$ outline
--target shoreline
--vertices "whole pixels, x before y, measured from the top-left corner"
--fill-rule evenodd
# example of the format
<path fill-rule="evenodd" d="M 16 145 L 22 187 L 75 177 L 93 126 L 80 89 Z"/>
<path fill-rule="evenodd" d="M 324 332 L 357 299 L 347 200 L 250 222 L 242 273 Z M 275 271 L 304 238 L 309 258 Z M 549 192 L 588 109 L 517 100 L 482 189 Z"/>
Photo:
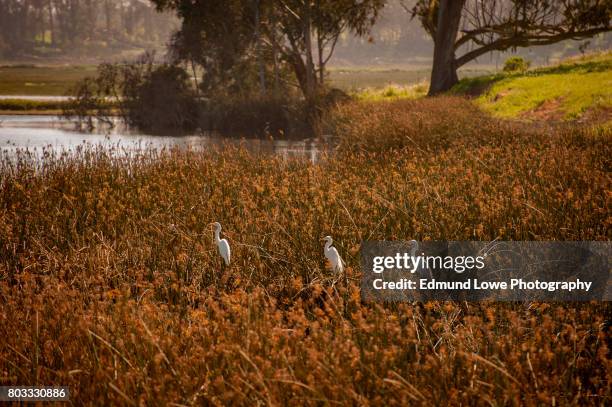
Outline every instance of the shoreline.
<path fill-rule="evenodd" d="M 62 112 L 61 110 L 14 110 L 0 109 L 0 115 L 5 116 L 11 115 L 16 116 L 61 116 Z"/>
<path fill-rule="evenodd" d="M 2 94 L 0 97 L 0 115 L 61 115 L 63 109 L 69 102 L 69 97 L 65 96 L 43 95 L 8 95 Z"/>

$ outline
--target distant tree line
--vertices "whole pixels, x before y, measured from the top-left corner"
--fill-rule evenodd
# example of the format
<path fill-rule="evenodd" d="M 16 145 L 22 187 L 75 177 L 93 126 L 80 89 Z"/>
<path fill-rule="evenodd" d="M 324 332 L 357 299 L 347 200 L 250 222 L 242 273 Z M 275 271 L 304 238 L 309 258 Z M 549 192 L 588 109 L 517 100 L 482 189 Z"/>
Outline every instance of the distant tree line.
<path fill-rule="evenodd" d="M 135 49 L 163 49 L 180 25 L 178 18 L 172 13 L 156 13 L 150 0 L 0 0 L 0 58 L 6 60 L 16 59 L 21 60 L 31 57 L 42 59 L 55 56 L 74 59 L 87 56 L 107 61 L 110 57 L 122 58 L 121 51 Z M 432 16 L 438 2 L 421 2 L 417 0 L 388 0 L 380 10 L 375 23 L 366 35 L 355 35 L 349 30 L 343 32 L 336 43 L 333 62 L 352 64 L 418 63 L 427 64 L 432 57 L 434 43 L 429 23 L 421 24 L 423 15 Z M 537 47 L 529 46 L 524 52 L 519 49 L 510 51 L 527 54 L 544 62 L 552 52 L 558 55 L 577 53 L 588 44 L 590 49 L 612 47 L 612 36 L 608 35 L 591 40 L 585 38 L 578 42 L 565 41 Z M 487 5 L 489 13 L 496 7 L 500 16 L 508 16 L 510 9 L 508 5 L 515 2 L 489 0 L 485 2 L 467 1 L 464 6 L 462 29 L 469 24 L 483 23 L 467 16 L 467 10 L 473 16 L 474 4 Z M 490 62 L 493 54 L 489 53 L 477 61 Z M 410 19 L 415 10 L 415 5 L 419 5 L 419 18 Z M 577 2 L 590 9 L 589 2 Z M 556 2 L 547 2 L 553 7 Z M 269 0 L 260 0 L 261 4 Z"/>
<path fill-rule="evenodd" d="M 176 18 L 170 15 L 157 13 L 151 3 L 145 0 L 0 0 L 0 58 L 16 58 L 32 56 L 45 57 L 66 54 L 74 55 L 88 53 L 94 56 L 104 52 L 106 48 L 111 50 L 135 48 L 150 48 L 166 42 L 171 32 L 177 27 Z"/>

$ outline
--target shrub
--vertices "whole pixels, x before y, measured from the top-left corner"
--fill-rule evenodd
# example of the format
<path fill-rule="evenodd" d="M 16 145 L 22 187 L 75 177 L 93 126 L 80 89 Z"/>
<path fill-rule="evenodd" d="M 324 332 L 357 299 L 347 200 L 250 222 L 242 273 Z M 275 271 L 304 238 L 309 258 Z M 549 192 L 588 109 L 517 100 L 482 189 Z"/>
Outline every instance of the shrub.
<path fill-rule="evenodd" d="M 278 134 L 293 137 L 310 137 L 314 133 L 307 119 L 307 107 L 305 102 L 291 96 L 257 95 L 248 96 L 228 95 L 223 96 L 218 95 L 202 103 L 200 127 L 207 130 L 221 131 L 228 135 L 239 135 L 266 136 Z M 321 95 L 318 109 L 324 113 L 351 100 L 351 97 L 340 89 L 326 89 Z"/>
<path fill-rule="evenodd" d="M 286 99 L 264 96 L 257 96 L 246 98 L 235 96 L 225 96 L 212 99 L 203 104 L 201 127 L 208 130 L 220 131 L 228 134 L 253 135 L 259 135 L 271 133 L 288 132 L 291 126 L 291 112 L 294 108 Z"/>
<path fill-rule="evenodd" d="M 63 116 L 70 118 L 75 118 L 81 123 L 86 123 L 90 130 L 94 125 L 94 119 L 112 126 L 114 122 L 112 118 L 118 115 L 127 123 L 152 132 L 172 130 L 180 132 L 194 130 L 198 121 L 197 96 L 188 83 L 188 74 L 180 67 L 166 64 L 155 66 L 153 54 L 145 54 L 133 63 L 115 64 L 106 63 L 99 65 L 96 77 L 88 77 L 78 83 L 73 92 L 76 96 L 67 103 L 63 110 Z"/>
<path fill-rule="evenodd" d="M 114 106 L 119 102 L 118 98 L 111 102 L 107 84 L 105 83 L 106 79 L 102 74 L 97 77 L 93 78 L 87 77 L 78 83 L 73 90 L 75 96 L 62 106 L 62 116 L 68 119 L 76 119 L 79 125 L 86 125 L 90 132 L 95 126 L 95 120 L 102 122 L 112 127 L 114 124 L 112 117 L 115 113 Z"/>
<path fill-rule="evenodd" d="M 522 57 L 518 56 L 514 56 L 507 59 L 504 64 L 503 71 L 506 72 L 525 72 L 529 67 L 531 63 Z"/>
<path fill-rule="evenodd" d="M 182 68 L 171 65 L 160 65 L 145 76 L 143 81 L 135 87 L 133 95 L 125 94 L 129 122 L 141 129 L 155 132 L 160 131 L 193 131 L 198 125 L 198 114 L 197 99 L 195 93 L 188 82 L 189 78 L 187 74 Z"/>

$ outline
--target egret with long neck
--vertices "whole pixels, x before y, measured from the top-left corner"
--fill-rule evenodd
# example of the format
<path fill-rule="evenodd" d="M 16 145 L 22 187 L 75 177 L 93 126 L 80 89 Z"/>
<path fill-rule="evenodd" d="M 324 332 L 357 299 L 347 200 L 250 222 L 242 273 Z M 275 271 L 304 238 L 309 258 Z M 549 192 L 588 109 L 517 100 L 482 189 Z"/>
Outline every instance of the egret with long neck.
<path fill-rule="evenodd" d="M 411 257 L 415 258 L 418 249 L 419 247 L 418 243 L 416 240 L 412 240 L 408 243 L 410 243 L 412 247 L 411 252 Z"/>
<path fill-rule="evenodd" d="M 219 253 L 227 267 L 230 263 L 231 253 L 230 247 L 228 241 L 225 239 L 221 239 L 220 234 L 222 228 L 220 222 L 215 222 L 210 225 L 215 227 L 214 237 Z"/>
<path fill-rule="evenodd" d="M 326 236 L 323 240 L 325 241 L 324 252 L 325 257 L 330 263 L 331 267 L 333 271 L 338 273 L 342 273 L 344 269 L 344 263 L 338 252 L 336 248 L 332 246 L 334 240 L 330 236 Z"/>
<path fill-rule="evenodd" d="M 417 250 L 419 249 L 419 245 L 417 241 L 416 240 L 412 240 L 408 243 L 410 243 L 412 247 L 411 250 L 411 255 L 413 263 L 414 264 L 416 268 L 417 260 Z M 433 276 L 431 270 L 427 268 L 426 264 L 422 263 L 421 262 L 421 266 L 417 269 L 414 271 L 421 276 L 427 276 L 426 272 L 427 272 L 429 277 L 433 279 Z"/>

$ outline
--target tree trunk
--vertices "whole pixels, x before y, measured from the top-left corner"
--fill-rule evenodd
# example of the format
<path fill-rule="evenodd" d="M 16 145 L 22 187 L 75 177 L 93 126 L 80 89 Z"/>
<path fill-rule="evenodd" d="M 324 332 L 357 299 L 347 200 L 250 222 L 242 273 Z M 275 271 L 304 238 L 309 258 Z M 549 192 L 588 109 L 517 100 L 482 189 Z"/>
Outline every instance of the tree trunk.
<path fill-rule="evenodd" d="M 306 89 L 305 98 L 308 121 L 314 136 L 319 138 L 322 134 L 321 119 L 321 113 L 319 105 L 318 85 L 313 56 L 312 33 L 312 16 L 309 2 L 305 2 L 305 8 L 303 24 L 303 31 L 305 47 L 306 61 L 305 73 L 306 75 Z"/>
<path fill-rule="evenodd" d="M 194 79 L 195 89 L 197 95 L 199 95 L 200 91 L 200 88 L 198 82 L 196 66 L 196 63 L 193 58 L 190 58 L 190 62 L 193 75 Z"/>
<path fill-rule="evenodd" d="M 428 95 L 434 95 L 449 90 L 458 82 L 456 58 L 455 57 L 455 43 L 458 33 L 461 16 L 465 0 L 440 0 L 438 7 L 438 15 L 434 43 L 434 55 L 430 86 Z"/>
<path fill-rule="evenodd" d="M 110 3 L 110 0 L 106 0 L 105 3 L 104 7 L 105 13 L 105 18 L 107 35 L 111 36 L 112 22 L 112 7 Z"/>
<path fill-rule="evenodd" d="M 280 75 L 278 59 L 278 54 L 276 46 L 273 46 L 273 60 L 274 68 L 273 66 L 274 72 L 274 93 L 275 97 L 278 97 L 280 93 Z"/>
<path fill-rule="evenodd" d="M 306 64 L 306 85 L 307 89 L 306 98 L 311 99 L 316 96 L 316 77 L 312 52 L 312 42 L 311 19 L 310 3 L 305 2 L 305 10 L 303 20 L 303 32 L 305 48 Z"/>
<path fill-rule="evenodd" d="M 262 55 L 261 39 L 260 26 L 261 25 L 260 18 L 260 0 L 255 0 L 255 29 L 256 53 L 259 72 L 260 92 L 261 96 L 265 95 L 266 91 L 265 70 L 264 59 Z"/>
<path fill-rule="evenodd" d="M 273 31 L 271 35 L 273 39 L 273 43 L 272 48 L 273 55 L 274 85 L 274 96 L 277 97 L 280 95 L 280 74 L 278 54 L 278 48 L 276 38 L 276 33 Z M 272 26 L 276 26 L 276 19 L 273 13 L 272 17 Z"/>
<path fill-rule="evenodd" d="M 49 17 L 50 37 L 50 42 L 51 46 L 53 46 L 55 42 L 55 32 L 53 10 L 52 0 L 48 0 L 48 9 Z"/>
<path fill-rule="evenodd" d="M 45 46 L 46 44 L 46 27 L 44 13 L 44 6 L 42 5 L 37 5 L 37 12 L 38 16 L 37 16 L 39 24 L 39 31 L 42 45 Z"/>
<path fill-rule="evenodd" d="M 29 17 L 29 9 L 30 5 L 28 0 L 24 0 L 21 11 L 21 43 L 22 49 L 29 48 L 29 43 L 30 39 L 29 30 L 30 29 L 29 24 L 28 15 Z"/>
<path fill-rule="evenodd" d="M 323 86 L 325 79 L 325 63 L 323 55 L 324 49 L 323 43 L 319 30 L 317 30 L 317 40 L 318 56 L 319 78 L 319 82 L 321 86 Z"/>

